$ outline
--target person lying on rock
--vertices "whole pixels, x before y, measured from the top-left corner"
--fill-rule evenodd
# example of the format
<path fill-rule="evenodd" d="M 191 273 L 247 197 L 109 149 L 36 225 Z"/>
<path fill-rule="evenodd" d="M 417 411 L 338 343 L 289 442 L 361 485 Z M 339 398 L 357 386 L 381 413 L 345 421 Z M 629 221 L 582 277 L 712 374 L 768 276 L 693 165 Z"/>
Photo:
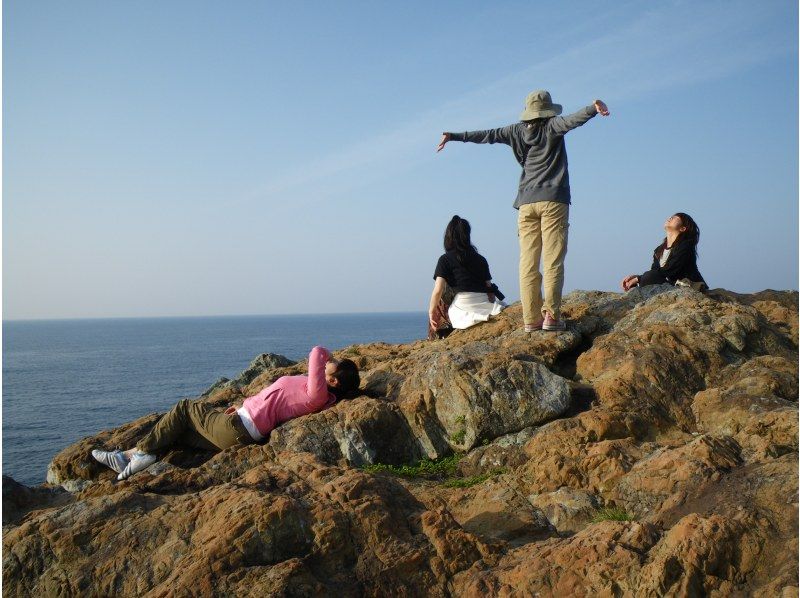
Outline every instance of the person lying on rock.
<path fill-rule="evenodd" d="M 360 387 L 360 377 L 356 364 L 350 359 L 334 360 L 328 350 L 317 345 L 309 353 L 308 376 L 283 376 L 257 394 L 245 399 L 241 406 L 231 406 L 224 412 L 203 401 L 181 400 L 157 422 L 154 428 L 132 449 L 125 451 L 112 451 L 92 450 L 92 457 L 119 473 L 117 480 L 123 480 L 155 463 L 157 454 L 178 445 L 218 452 L 233 446 L 260 442 L 266 439 L 274 428 L 291 419 L 326 409 Z"/>
<path fill-rule="evenodd" d="M 699 228 L 690 215 L 683 213 L 676 213 L 667 219 L 664 225 L 666 236 L 662 243 L 655 249 L 651 269 L 640 275 L 630 275 L 624 278 L 621 284 L 623 290 L 627 291 L 634 287 L 666 283 L 683 286 L 691 286 L 700 290 L 707 289 L 706 284 L 697 267 L 697 246 L 699 242 L 700 232 Z"/>
<path fill-rule="evenodd" d="M 471 228 L 468 221 L 455 215 L 447 225 L 444 236 L 444 245 L 445 253 L 438 260 L 433 277 L 435 282 L 429 305 L 429 324 L 434 332 L 438 327 L 443 316 L 440 303 L 446 285 L 450 287 L 455 294 L 447 311 L 449 322 L 454 329 L 465 329 L 478 323 L 487 321 L 489 317 L 500 313 L 504 306 L 499 299 L 503 298 L 496 285 L 492 285 L 488 262 L 471 243 Z"/>

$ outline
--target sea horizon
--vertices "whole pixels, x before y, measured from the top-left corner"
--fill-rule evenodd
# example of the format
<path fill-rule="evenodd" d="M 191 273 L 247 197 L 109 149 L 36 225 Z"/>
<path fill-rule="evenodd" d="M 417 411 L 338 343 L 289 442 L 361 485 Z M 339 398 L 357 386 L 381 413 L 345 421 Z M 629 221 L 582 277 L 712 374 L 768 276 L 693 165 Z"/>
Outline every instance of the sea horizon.
<path fill-rule="evenodd" d="M 262 353 L 277 353 L 300 362 L 314 345 L 321 344 L 332 350 L 374 342 L 403 343 L 425 338 L 428 326 L 424 311 L 333 314 L 311 314 L 38 319 L 32 320 L 3 320 L 3 473 L 29 486 L 44 482 L 48 464 L 55 454 L 83 437 L 123 425 L 146 414 L 167 411 L 179 398 L 196 397 L 221 378 L 234 378 Z"/>
<path fill-rule="evenodd" d="M 421 309 L 418 310 L 357 311 L 350 312 L 288 313 L 260 314 L 255 313 L 249 314 L 223 314 L 201 315 L 167 315 L 145 316 L 92 316 L 29 318 L 4 318 L 0 320 L 3 324 L 17 322 L 45 322 L 80 321 L 135 320 L 135 319 L 150 320 L 181 319 L 226 318 L 271 317 L 311 317 L 318 316 L 331 317 L 338 316 L 421 314 L 425 314 L 427 310 Z"/>

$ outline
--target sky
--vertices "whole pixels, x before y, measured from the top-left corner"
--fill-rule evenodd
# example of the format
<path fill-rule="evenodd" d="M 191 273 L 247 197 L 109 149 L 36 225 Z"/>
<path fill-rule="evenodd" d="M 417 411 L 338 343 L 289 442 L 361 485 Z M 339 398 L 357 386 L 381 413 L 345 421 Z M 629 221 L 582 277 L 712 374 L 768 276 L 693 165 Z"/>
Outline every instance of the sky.
<path fill-rule="evenodd" d="M 612 116 L 595 118 L 566 136 L 572 194 L 565 289 L 617 290 L 622 277 L 648 269 L 666 218 L 677 211 L 691 213 L 701 229 L 699 268 L 709 285 L 741 292 L 798 288 L 798 19 L 796 2 L 685 1 L 596 3 L 438 2 L 72 2 L 6 0 L 3 5 L 3 319 L 416 311 L 426 310 L 445 226 L 454 213 L 472 222 L 473 241 L 489 262 L 495 281 L 511 301 L 519 298 L 515 198 L 520 168 L 507 146 L 452 143 L 435 153 L 441 132 L 495 128 L 516 122 L 529 91 L 546 88 L 569 114 L 600 98 L 608 104 Z"/>

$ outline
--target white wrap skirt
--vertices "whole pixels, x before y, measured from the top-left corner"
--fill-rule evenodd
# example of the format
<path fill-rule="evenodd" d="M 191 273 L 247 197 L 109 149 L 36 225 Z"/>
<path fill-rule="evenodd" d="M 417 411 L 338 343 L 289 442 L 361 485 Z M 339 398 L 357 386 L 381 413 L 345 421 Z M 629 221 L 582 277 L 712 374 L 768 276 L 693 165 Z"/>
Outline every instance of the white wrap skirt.
<path fill-rule="evenodd" d="M 454 329 L 465 329 L 481 322 L 487 321 L 490 316 L 498 315 L 506 305 L 496 299 L 493 303 L 488 300 L 487 292 L 459 292 L 455 296 L 448 310 L 448 315 L 451 323 Z"/>

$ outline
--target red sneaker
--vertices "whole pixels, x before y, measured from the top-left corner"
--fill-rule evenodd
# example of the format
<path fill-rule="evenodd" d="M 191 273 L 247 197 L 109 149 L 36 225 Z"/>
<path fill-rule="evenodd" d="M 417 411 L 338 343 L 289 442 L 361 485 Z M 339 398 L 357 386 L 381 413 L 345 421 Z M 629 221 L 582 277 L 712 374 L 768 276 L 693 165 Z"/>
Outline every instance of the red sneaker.
<path fill-rule="evenodd" d="M 566 322 L 562 319 L 557 319 L 553 318 L 549 312 L 547 311 L 542 325 L 542 329 L 546 331 L 566 331 Z"/>
<path fill-rule="evenodd" d="M 540 320 L 533 324 L 524 324 L 524 332 L 529 333 L 540 330 L 542 330 L 544 319 L 540 319 Z"/>

